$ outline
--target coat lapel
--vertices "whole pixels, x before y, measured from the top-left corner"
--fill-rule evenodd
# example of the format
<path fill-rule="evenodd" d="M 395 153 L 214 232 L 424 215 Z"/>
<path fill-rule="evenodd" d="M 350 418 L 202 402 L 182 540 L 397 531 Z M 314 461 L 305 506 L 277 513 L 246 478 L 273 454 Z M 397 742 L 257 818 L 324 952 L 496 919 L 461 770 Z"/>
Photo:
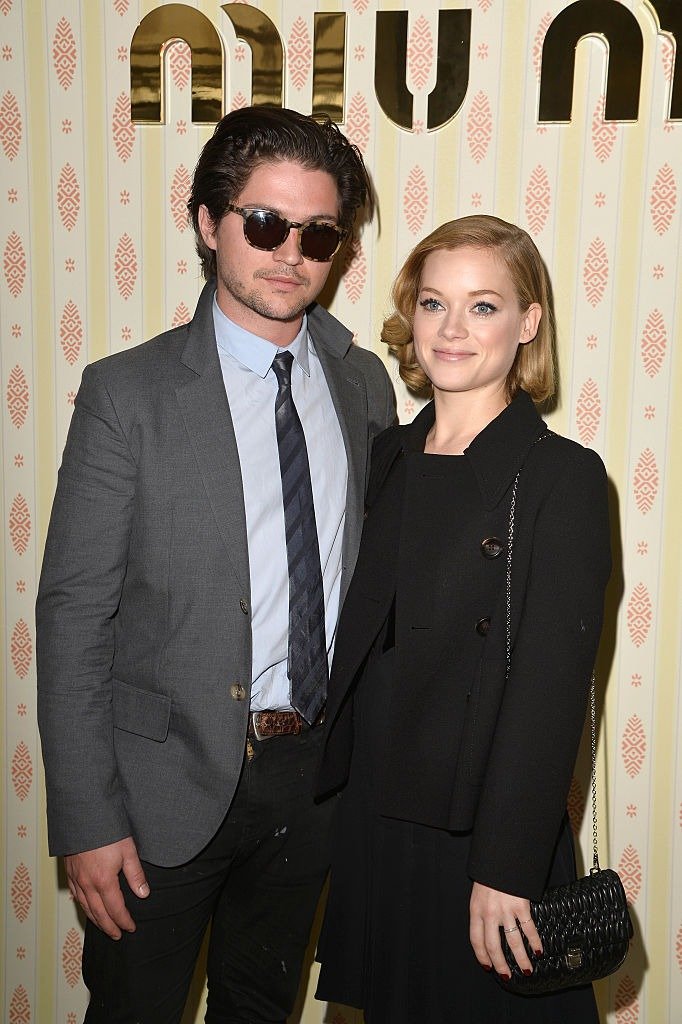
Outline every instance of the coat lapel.
<path fill-rule="evenodd" d="M 366 389 L 364 379 L 343 359 L 352 343 L 352 335 L 328 314 L 317 306 L 308 313 L 309 329 L 328 385 L 343 437 L 347 459 L 348 477 L 343 552 L 343 571 L 340 600 L 344 600 L 351 574 L 349 566 L 354 565 L 360 539 L 368 463 L 368 418 Z"/>
<path fill-rule="evenodd" d="M 214 331 L 212 307 L 215 285 L 212 281 L 207 283 L 201 294 L 180 361 L 196 374 L 190 381 L 176 387 L 176 395 L 220 535 L 244 595 L 250 593 L 246 523 L 241 472 L 235 434 L 222 376 Z"/>

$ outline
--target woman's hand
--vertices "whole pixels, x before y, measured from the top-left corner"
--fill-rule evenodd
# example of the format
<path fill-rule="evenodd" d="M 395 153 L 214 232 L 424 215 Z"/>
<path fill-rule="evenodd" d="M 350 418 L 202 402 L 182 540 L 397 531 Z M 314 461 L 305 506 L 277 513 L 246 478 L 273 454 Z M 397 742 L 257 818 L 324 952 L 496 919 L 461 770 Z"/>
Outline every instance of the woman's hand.
<path fill-rule="evenodd" d="M 526 953 L 522 937 L 523 932 L 535 953 L 539 955 L 542 951 L 542 944 L 531 916 L 529 901 L 488 887 L 474 881 L 470 902 L 470 941 L 479 963 L 486 969 L 494 968 L 501 977 L 509 981 L 510 971 L 502 951 L 499 929 L 501 925 L 505 930 L 507 941 L 521 970 L 526 974 L 532 974 L 532 965 Z"/>

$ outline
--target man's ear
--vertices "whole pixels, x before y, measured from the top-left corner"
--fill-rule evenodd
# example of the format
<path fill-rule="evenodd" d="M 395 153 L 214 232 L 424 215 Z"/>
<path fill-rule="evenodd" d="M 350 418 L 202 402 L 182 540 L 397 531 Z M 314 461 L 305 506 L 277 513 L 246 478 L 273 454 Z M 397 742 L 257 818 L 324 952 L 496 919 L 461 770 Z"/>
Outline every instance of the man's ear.
<path fill-rule="evenodd" d="M 198 221 L 200 232 L 204 242 L 211 250 L 217 250 L 217 243 L 215 237 L 216 231 L 216 227 L 206 206 L 203 204 L 199 206 L 198 215 Z"/>

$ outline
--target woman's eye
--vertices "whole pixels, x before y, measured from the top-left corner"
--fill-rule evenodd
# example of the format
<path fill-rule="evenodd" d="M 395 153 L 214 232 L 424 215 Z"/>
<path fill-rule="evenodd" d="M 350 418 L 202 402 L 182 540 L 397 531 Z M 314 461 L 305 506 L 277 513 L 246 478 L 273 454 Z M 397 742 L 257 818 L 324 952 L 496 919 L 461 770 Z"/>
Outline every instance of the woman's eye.
<path fill-rule="evenodd" d="M 491 303 L 482 301 L 475 304 L 473 310 L 477 315 L 487 316 L 496 311 L 496 307 Z"/>
<path fill-rule="evenodd" d="M 428 311 L 433 311 L 435 312 L 443 308 L 440 302 L 434 298 L 425 298 L 419 302 L 420 307 L 421 307 Z"/>

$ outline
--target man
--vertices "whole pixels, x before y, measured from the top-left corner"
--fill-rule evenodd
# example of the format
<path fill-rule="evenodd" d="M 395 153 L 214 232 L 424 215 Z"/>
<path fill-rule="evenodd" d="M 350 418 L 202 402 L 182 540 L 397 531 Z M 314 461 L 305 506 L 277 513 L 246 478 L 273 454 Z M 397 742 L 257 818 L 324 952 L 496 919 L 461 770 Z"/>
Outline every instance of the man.
<path fill-rule="evenodd" d="M 284 109 L 250 108 L 223 117 L 199 158 L 189 205 L 206 282 L 192 322 L 85 369 L 61 466 L 37 603 L 39 718 L 47 782 L 50 852 L 64 857 L 69 886 L 87 916 L 82 973 L 92 994 L 86 1022 L 179 1022 L 203 933 L 212 919 L 207 1022 L 283 1023 L 292 1008 L 314 909 L 327 867 L 328 807 L 312 801 L 312 779 L 320 745 L 327 674 L 337 617 L 357 556 L 371 438 L 394 419 L 394 395 L 379 358 L 353 345 L 350 333 L 315 302 L 358 209 L 372 198 L 362 159 L 336 127 Z"/>

